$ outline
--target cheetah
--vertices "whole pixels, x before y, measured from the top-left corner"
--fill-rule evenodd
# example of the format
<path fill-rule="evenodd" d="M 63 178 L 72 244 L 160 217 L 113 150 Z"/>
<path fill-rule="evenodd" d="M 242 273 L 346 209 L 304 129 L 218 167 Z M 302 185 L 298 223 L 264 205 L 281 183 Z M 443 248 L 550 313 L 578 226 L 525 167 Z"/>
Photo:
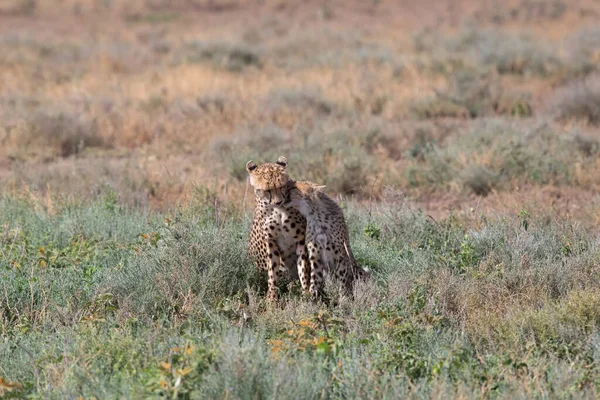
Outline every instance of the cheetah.
<path fill-rule="evenodd" d="M 253 221 L 248 244 L 248 254 L 258 268 L 268 270 L 268 300 L 272 301 L 277 298 L 277 281 L 286 271 L 293 280 L 299 278 L 304 292 L 308 292 L 309 286 L 309 272 L 305 242 L 306 220 L 297 209 L 283 207 L 284 199 L 282 194 L 292 182 L 287 173 L 287 161 L 285 157 L 280 157 L 276 163 L 265 163 L 259 166 L 251 160 L 247 162 L 246 167 L 250 181 L 255 193 L 255 208 Z"/>
<path fill-rule="evenodd" d="M 323 272 L 329 272 L 341 281 L 347 293 L 351 293 L 354 282 L 358 279 L 365 279 L 369 277 L 369 271 L 358 266 L 350 247 L 349 234 L 342 210 L 337 203 L 324 192 L 324 187 L 308 181 L 299 181 L 289 185 L 284 206 L 296 209 L 305 217 L 307 223 L 306 230 L 306 249 L 308 254 L 310 274 L 310 283 L 309 292 L 314 297 L 319 296 L 322 291 L 323 283 Z"/>

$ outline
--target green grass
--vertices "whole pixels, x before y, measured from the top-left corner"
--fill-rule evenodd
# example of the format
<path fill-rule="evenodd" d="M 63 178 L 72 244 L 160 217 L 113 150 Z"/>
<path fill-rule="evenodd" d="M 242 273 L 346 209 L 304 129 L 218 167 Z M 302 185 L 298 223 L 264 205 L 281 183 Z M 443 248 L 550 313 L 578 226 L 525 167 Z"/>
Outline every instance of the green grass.
<path fill-rule="evenodd" d="M 298 283 L 292 283 L 275 308 L 265 305 L 265 276 L 254 268 L 244 252 L 249 224 L 233 211 L 217 210 L 201 199 L 165 214 L 145 214 L 121 206 L 116 196 L 110 194 L 91 203 L 57 205 L 51 214 L 38 204 L 9 197 L 0 199 L 0 220 L 4 222 L 0 238 L 0 335 L 0 377 L 22 386 L 3 393 L 6 398 L 155 398 L 372 398 L 482 397 L 489 398 L 594 398 L 600 390 L 600 245 L 597 234 L 570 222 L 548 222 L 527 211 L 490 220 L 481 218 L 466 226 L 452 217 L 436 222 L 403 203 L 388 202 L 372 215 L 352 205 L 346 211 L 358 262 L 373 269 L 373 281 L 357 286 L 353 300 L 342 296 L 333 282 L 326 285 L 333 305 L 314 304 L 298 295 Z"/>

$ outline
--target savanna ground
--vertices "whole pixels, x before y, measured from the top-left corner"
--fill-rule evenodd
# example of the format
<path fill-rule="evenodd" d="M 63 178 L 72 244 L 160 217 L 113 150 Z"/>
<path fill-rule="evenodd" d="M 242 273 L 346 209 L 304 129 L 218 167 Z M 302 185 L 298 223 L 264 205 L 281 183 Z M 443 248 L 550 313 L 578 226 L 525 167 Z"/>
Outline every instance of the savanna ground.
<path fill-rule="evenodd" d="M 600 64 L 600 2 L 591 0 L 438 1 L 118 0 L 4 0 L 0 6 L 0 395 L 9 398 L 320 398 L 597 398 L 600 394 Z M 288 158 L 292 177 L 324 183 L 345 209 L 356 259 L 373 271 L 373 280 L 357 287 L 352 299 L 341 296 L 333 283 L 328 286 L 331 305 L 315 304 L 302 297 L 297 282 L 282 286 L 281 302 L 272 308 L 265 303 L 266 278 L 248 260 L 245 248 L 253 205 L 244 167 L 247 160 L 274 161 L 280 154 Z"/>

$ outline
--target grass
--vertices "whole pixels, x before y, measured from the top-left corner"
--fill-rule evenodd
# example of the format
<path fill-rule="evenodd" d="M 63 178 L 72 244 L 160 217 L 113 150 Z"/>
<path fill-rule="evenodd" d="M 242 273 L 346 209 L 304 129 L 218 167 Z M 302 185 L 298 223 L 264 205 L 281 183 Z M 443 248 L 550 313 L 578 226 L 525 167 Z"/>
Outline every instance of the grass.
<path fill-rule="evenodd" d="M 590 1 L 534 0 L 478 5 L 473 2 L 452 2 L 452 7 L 375 1 L 344 5 L 272 1 L 94 1 L 9 0 L 0 5 L 0 263 L 0 398 L 319 398 L 597 398 L 600 387 L 600 250 L 598 241 L 600 169 L 597 127 L 598 5 Z M 359 285 L 350 299 L 332 282 L 326 284 L 330 306 L 307 301 L 296 282 L 281 281 L 281 302 L 271 307 L 265 301 L 266 275 L 256 270 L 245 254 L 251 201 L 244 166 L 248 160 L 271 161 L 287 156 L 291 177 L 323 183 L 344 209 L 357 261 L 374 272 L 372 281 Z"/>
<path fill-rule="evenodd" d="M 34 395 L 49 398 L 76 396 L 111 398 L 119 397 L 250 398 L 429 397 L 440 391 L 454 396 L 537 397 L 546 394 L 581 397 L 594 396 L 600 388 L 597 347 L 600 324 L 600 289 L 596 264 L 600 256 L 597 237 L 572 221 L 546 223 L 534 214 L 474 220 L 467 225 L 451 219 L 434 222 L 405 202 L 390 201 L 369 217 L 366 210 L 354 207 L 347 211 L 356 258 L 374 270 L 374 280 L 356 287 L 354 300 L 341 296 L 335 286 L 327 286 L 335 305 L 326 308 L 300 298 L 296 282 L 275 308 L 266 307 L 264 278 L 246 258 L 245 245 L 248 224 L 233 211 L 219 213 L 201 198 L 192 205 L 164 214 L 145 214 L 123 207 L 114 196 L 104 196 L 91 203 L 63 203 L 51 214 L 28 201 L 5 196 L 0 203 L 0 214 L 6 222 L 2 242 L 2 343 L 0 375 L 8 382 L 19 383 L 10 391 L 2 385 L 6 398 Z M 368 225 L 378 230 L 378 235 L 362 233 Z"/>

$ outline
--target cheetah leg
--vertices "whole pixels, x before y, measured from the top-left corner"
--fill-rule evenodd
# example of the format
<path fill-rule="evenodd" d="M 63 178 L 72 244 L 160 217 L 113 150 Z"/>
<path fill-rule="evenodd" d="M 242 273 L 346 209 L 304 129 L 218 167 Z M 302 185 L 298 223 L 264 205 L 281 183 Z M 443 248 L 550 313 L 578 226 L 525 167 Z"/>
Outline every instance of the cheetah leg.
<path fill-rule="evenodd" d="M 307 250 L 305 244 L 298 244 L 296 249 L 297 259 L 297 263 L 298 273 L 302 288 L 304 292 L 309 292 L 310 282 L 310 266 L 308 262 Z"/>
<path fill-rule="evenodd" d="M 268 285 L 267 300 L 271 301 L 275 301 L 277 298 L 277 280 L 281 273 L 280 268 L 282 264 L 281 254 L 279 248 L 275 240 L 269 240 L 269 257 L 267 269 L 268 273 Z"/>
<path fill-rule="evenodd" d="M 353 273 L 352 264 L 346 259 L 342 259 L 340 263 L 340 267 L 344 270 L 343 276 L 343 280 L 342 280 L 346 294 L 351 296 L 353 292 L 354 275 Z"/>
<path fill-rule="evenodd" d="M 333 259 L 333 264 L 335 267 L 335 277 L 337 281 L 343 284 L 344 289 L 348 289 L 349 282 L 347 281 L 351 278 L 348 275 L 348 264 L 344 258 L 345 257 L 335 256 Z"/>
<path fill-rule="evenodd" d="M 323 288 L 323 271 L 322 254 L 322 250 L 319 243 L 311 241 L 307 243 L 307 247 L 308 255 L 310 266 L 310 284 L 309 291 L 312 297 L 316 299 L 322 294 Z"/>

